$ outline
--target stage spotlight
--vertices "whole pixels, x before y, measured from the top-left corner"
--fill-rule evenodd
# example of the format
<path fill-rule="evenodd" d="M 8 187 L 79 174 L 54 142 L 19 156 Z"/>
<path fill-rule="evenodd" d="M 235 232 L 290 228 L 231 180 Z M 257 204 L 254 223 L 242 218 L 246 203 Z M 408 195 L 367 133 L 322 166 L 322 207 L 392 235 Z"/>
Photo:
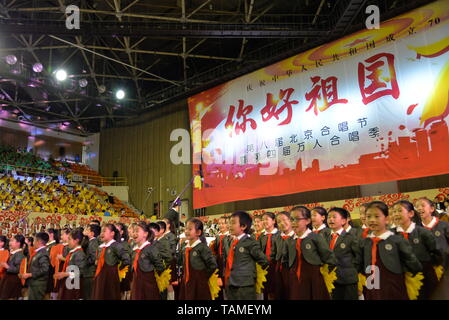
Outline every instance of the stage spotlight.
<path fill-rule="evenodd" d="M 6 56 L 6 63 L 10 65 L 13 65 L 17 63 L 17 57 L 13 55 L 10 55 Z"/>
<path fill-rule="evenodd" d="M 60 69 L 56 71 L 55 76 L 58 81 L 63 81 L 67 79 L 67 72 L 64 70 Z"/>
<path fill-rule="evenodd" d="M 85 79 L 80 79 L 79 82 L 79 86 L 83 88 L 87 86 L 88 85 L 88 81 Z"/>
<path fill-rule="evenodd" d="M 34 72 L 39 73 L 43 71 L 43 65 L 40 63 L 35 63 L 32 68 Z"/>
<path fill-rule="evenodd" d="M 125 96 L 125 92 L 121 89 L 120 89 L 116 91 L 116 98 L 120 100 L 124 98 Z"/>

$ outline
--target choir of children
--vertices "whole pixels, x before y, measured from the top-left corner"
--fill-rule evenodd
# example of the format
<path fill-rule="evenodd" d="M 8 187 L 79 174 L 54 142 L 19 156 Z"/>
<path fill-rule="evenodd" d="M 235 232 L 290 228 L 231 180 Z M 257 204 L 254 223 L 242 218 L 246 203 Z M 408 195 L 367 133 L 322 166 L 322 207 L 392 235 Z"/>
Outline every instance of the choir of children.
<path fill-rule="evenodd" d="M 361 228 L 352 225 L 350 213 L 344 208 L 332 208 L 328 211 L 320 207 L 309 209 L 301 205 L 277 214 L 267 212 L 253 219 L 247 212 L 239 211 L 219 219 L 220 234 L 207 246 L 203 223 L 194 217 L 186 222 L 185 237 L 180 243 L 176 238 L 175 225 L 168 219 L 154 223 L 137 222 L 128 227 L 122 224 L 106 224 L 101 228 L 99 223 L 92 223 L 86 228 L 64 229 L 61 235 L 54 229 L 39 233 L 32 239 L 16 234 L 10 239 L 0 235 L 0 299 L 24 299 L 35 300 L 48 299 L 48 293 L 52 293 L 52 298 L 62 300 L 125 300 L 207 300 L 211 299 L 228 300 L 267 299 L 288 300 L 427 299 L 447 299 L 449 275 L 449 224 L 439 219 L 434 203 L 425 197 L 417 201 L 415 209 L 412 203 L 402 200 L 390 208 L 384 202 L 374 201 L 359 207 Z"/>

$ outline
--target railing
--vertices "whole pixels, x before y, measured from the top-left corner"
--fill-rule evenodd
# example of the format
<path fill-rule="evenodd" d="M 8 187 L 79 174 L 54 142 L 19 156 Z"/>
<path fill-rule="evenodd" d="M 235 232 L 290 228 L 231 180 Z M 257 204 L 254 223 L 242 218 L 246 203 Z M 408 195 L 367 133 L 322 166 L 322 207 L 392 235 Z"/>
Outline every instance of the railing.
<path fill-rule="evenodd" d="M 68 179 L 74 182 L 90 184 L 100 186 L 126 186 L 128 182 L 126 177 L 102 177 L 98 175 L 88 174 L 75 173 L 68 168 L 64 171 L 60 171 L 43 169 L 31 167 L 22 166 L 18 166 L 6 163 L 0 163 L 0 171 L 10 172 L 15 171 L 22 173 L 31 174 L 35 174 L 47 176 L 54 176 L 52 177 L 63 175 Z"/>
<path fill-rule="evenodd" d="M 93 185 L 102 186 L 127 186 L 128 182 L 126 177 L 104 177 L 93 175 L 86 174 L 70 173 L 67 177 L 73 181 L 74 182 L 80 182 Z M 79 179 L 77 178 L 80 177 Z"/>
<path fill-rule="evenodd" d="M 7 172 L 16 171 L 29 174 L 36 174 L 48 176 L 58 176 L 65 173 L 63 171 L 59 171 L 46 169 L 42 169 L 33 167 L 22 166 L 18 166 L 6 163 L 0 163 L 0 171 L 3 170 Z"/>

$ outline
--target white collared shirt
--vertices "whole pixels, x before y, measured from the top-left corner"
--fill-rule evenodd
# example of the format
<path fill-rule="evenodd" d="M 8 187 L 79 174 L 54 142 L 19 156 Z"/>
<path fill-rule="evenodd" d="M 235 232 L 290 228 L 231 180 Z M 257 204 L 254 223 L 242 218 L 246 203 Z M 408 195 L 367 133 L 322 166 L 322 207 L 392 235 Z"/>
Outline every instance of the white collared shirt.
<path fill-rule="evenodd" d="M 349 232 L 352 228 L 351 224 L 350 226 L 349 224 L 347 228 L 347 229 L 345 230 L 348 234 Z"/>
<path fill-rule="evenodd" d="M 309 229 L 308 229 L 303 233 L 304 234 L 300 236 L 302 237 L 299 237 L 295 234 L 294 238 L 295 240 L 299 238 L 302 239 L 306 238 L 308 235 L 312 233 L 313 232 Z"/>
<path fill-rule="evenodd" d="M 224 233 L 220 233 L 219 236 L 223 235 L 226 236 L 230 234 L 228 230 L 227 232 Z"/>
<path fill-rule="evenodd" d="M 435 217 L 434 216 L 429 224 L 424 224 L 426 223 L 422 222 L 424 227 L 432 229 L 435 225 L 437 222 L 437 218 Z"/>
<path fill-rule="evenodd" d="M 81 248 L 81 246 L 77 246 L 77 247 L 69 251 L 69 253 L 72 253 L 76 251 L 76 250 Z"/>
<path fill-rule="evenodd" d="M 398 226 L 396 230 L 399 232 L 411 233 L 414 229 L 415 229 L 416 225 L 413 221 L 409 226 L 405 232 L 404 229 L 400 226 Z"/>
<path fill-rule="evenodd" d="M 46 246 L 48 246 L 56 242 L 55 240 L 52 241 L 47 243 Z"/>
<path fill-rule="evenodd" d="M 191 245 L 190 246 L 190 241 L 187 242 L 186 248 L 193 248 L 202 242 L 201 241 L 199 238 L 198 240 L 197 240 Z"/>
<path fill-rule="evenodd" d="M 109 247 L 112 243 L 116 242 L 114 239 L 108 242 L 109 243 L 104 243 L 99 246 L 99 247 L 103 248 L 105 247 Z"/>
<path fill-rule="evenodd" d="M 364 223 L 362 226 L 362 229 L 367 229 L 368 228 Z"/>
<path fill-rule="evenodd" d="M 243 233 L 237 237 L 233 236 L 233 240 L 238 239 L 240 241 L 246 234 L 247 233 Z"/>
<path fill-rule="evenodd" d="M 389 237 L 393 235 L 394 235 L 394 233 L 388 230 L 386 231 L 381 235 L 379 236 L 374 235 L 374 233 L 371 233 L 367 236 L 370 238 L 375 238 L 375 237 L 379 238 L 383 240 L 385 240 Z"/>
<path fill-rule="evenodd" d="M 294 231 L 292 231 L 288 234 L 286 234 L 282 232 L 281 234 L 281 238 L 282 236 L 286 236 L 290 237 L 294 236 Z"/>
<path fill-rule="evenodd" d="M 150 242 L 146 241 L 139 247 L 136 245 L 134 248 L 134 250 L 142 250 L 146 245 L 150 244 Z"/>
<path fill-rule="evenodd" d="M 326 226 L 324 223 L 318 228 L 313 227 L 313 231 L 319 231 L 326 228 Z"/>
<path fill-rule="evenodd" d="M 279 229 L 275 228 L 270 232 L 264 231 L 265 233 L 265 235 L 271 234 L 275 234 L 279 231 L 277 230 Z"/>
<path fill-rule="evenodd" d="M 93 238 L 89 239 L 89 241 L 96 239 L 96 237 L 91 237 Z"/>
<path fill-rule="evenodd" d="M 5 248 L 0 248 L 0 252 L 1 251 L 5 250 Z"/>
<path fill-rule="evenodd" d="M 337 231 L 336 232 L 332 231 L 331 234 L 338 234 L 339 237 L 344 230 L 343 226 L 342 228 L 341 228 Z"/>
<path fill-rule="evenodd" d="M 45 248 L 47 247 L 43 246 L 35 250 L 35 254 L 36 253 Z"/>
<path fill-rule="evenodd" d="M 23 250 L 19 248 L 19 249 L 12 251 L 10 251 L 10 254 L 13 255 L 18 252 L 22 251 Z"/>

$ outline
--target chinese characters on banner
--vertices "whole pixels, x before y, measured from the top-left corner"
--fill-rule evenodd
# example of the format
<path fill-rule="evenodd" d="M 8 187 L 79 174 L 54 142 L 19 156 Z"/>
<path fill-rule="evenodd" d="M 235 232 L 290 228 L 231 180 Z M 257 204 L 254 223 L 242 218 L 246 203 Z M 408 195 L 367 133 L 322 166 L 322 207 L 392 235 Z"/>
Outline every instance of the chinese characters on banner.
<path fill-rule="evenodd" d="M 449 75 L 449 38 L 444 31 L 449 22 L 441 18 L 431 29 L 422 24 L 415 27 L 402 26 L 398 17 L 398 27 L 404 30 L 403 36 L 387 34 L 378 36 L 376 43 L 368 34 L 377 30 L 363 31 L 363 37 L 356 34 L 329 44 L 329 47 L 348 51 L 347 55 L 326 53 L 330 58 L 327 62 L 310 58 L 326 52 L 321 47 L 296 56 L 199 94 L 189 99 L 194 159 L 203 159 L 203 163 L 193 163 L 193 172 L 197 177 L 194 189 L 194 207 L 198 208 L 226 202 L 316 190 L 449 173 L 449 162 L 434 160 L 449 155 L 449 137 L 446 118 L 449 113 L 448 91 Z M 347 44 L 358 44 L 359 48 L 347 48 Z M 423 13 L 418 10 L 414 13 L 418 18 Z M 445 11 L 449 13 L 449 6 L 442 6 Z M 310 65 L 301 64 L 309 58 Z M 432 4 L 424 8 L 432 11 Z"/>

